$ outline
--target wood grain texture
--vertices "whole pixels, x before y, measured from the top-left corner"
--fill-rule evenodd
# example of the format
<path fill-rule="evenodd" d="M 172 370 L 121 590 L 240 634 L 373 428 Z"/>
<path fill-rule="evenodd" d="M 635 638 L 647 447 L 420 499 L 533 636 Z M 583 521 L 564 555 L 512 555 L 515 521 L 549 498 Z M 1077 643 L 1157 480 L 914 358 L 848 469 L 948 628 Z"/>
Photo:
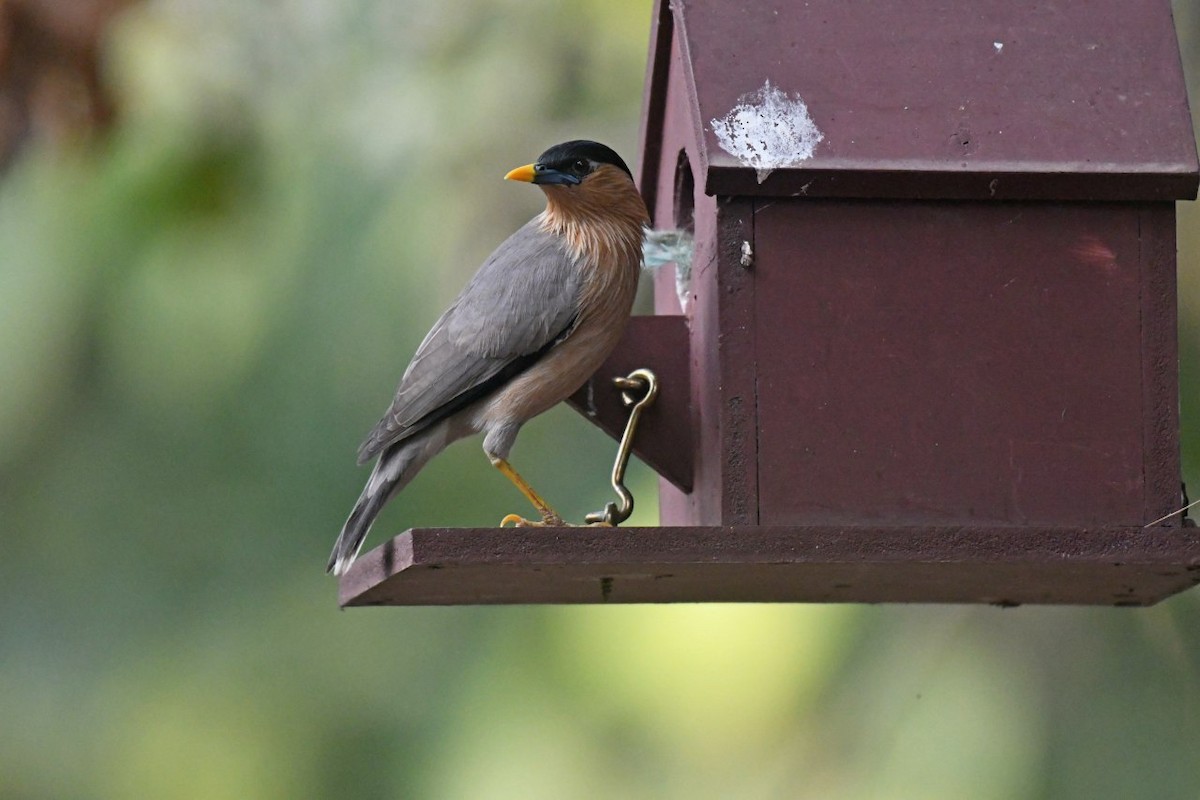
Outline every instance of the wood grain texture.
<path fill-rule="evenodd" d="M 1153 521 L 1182 507 L 1179 401 L 1176 265 L 1176 223 L 1174 203 L 1143 205 L 1138 218 L 1140 250 L 1144 449 L 1145 522 Z M 1163 522 L 1167 526 L 1180 525 L 1183 518 L 1181 514 Z"/>
<path fill-rule="evenodd" d="M 1145 231 L 1143 207 L 1137 205 L 848 201 L 815 200 L 767 203 L 755 216 L 761 517 L 762 524 L 922 524 L 1141 525 L 1156 519 L 1147 512 L 1178 499 L 1178 432 L 1171 429 L 1174 388 L 1173 318 L 1161 232 Z M 1142 294 L 1148 280 L 1157 287 L 1150 301 Z"/>
<path fill-rule="evenodd" d="M 888 602 L 1022 604 L 1149 605 L 1200 582 L 1200 530 L 1191 528 L 927 527 L 756 527 L 501 529 L 412 529 L 359 558 L 339 584 L 342 606 L 558 603 L 770 602 Z"/>
<path fill-rule="evenodd" d="M 626 376 L 635 369 L 648 368 L 659 378 L 659 394 L 654 404 L 644 411 L 634 442 L 633 452 L 649 466 L 684 492 L 691 491 L 693 472 L 693 430 L 690 404 L 689 347 L 687 323 L 682 316 L 639 316 L 631 318 L 622 338 L 599 370 L 567 401 L 570 406 L 618 442 L 622 436 L 630 414 L 612 383 L 613 378 Z"/>

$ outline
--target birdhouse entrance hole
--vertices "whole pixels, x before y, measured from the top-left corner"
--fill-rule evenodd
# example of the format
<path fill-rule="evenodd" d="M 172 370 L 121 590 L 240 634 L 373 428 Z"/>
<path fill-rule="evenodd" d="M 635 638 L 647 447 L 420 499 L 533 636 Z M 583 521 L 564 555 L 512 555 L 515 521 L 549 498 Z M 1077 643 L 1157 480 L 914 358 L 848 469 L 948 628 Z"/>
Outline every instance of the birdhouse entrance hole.
<path fill-rule="evenodd" d="M 680 150 L 678 157 L 676 170 L 673 212 L 674 228 L 684 230 L 694 235 L 695 231 L 695 203 L 694 199 L 695 191 L 695 180 L 689 159 L 685 150 Z"/>

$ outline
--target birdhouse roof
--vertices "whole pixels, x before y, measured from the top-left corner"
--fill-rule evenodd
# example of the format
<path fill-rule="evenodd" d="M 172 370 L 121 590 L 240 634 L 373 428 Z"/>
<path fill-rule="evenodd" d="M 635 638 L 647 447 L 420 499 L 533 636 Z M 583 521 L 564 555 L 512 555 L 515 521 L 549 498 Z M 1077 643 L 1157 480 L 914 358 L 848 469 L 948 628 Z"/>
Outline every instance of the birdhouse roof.
<path fill-rule="evenodd" d="M 950 199 L 1170 200 L 1195 198 L 1198 181 L 1197 153 L 1169 0 L 1110 0 L 1049 4 L 1027 0 L 974 0 L 968 3 L 923 0 L 901 3 L 848 3 L 843 0 L 772 2 L 713 0 L 658 0 L 648 71 L 643 132 L 642 188 L 651 193 L 662 157 L 674 164 L 675 154 L 661 154 L 661 128 L 672 70 L 678 70 L 684 91 L 669 100 L 686 104 L 694 132 L 696 178 L 710 195 L 939 198 Z"/>

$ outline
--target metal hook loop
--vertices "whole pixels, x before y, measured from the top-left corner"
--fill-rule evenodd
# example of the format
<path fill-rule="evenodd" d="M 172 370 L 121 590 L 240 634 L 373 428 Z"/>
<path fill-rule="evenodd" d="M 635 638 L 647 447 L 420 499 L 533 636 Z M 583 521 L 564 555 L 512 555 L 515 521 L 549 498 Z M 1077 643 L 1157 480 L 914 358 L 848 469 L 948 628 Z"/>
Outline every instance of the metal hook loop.
<path fill-rule="evenodd" d="M 624 484 L 625 473 L 632 450 L 632 443 L 641 413 L 654 402 L 658 393 L 658 380 L 655 374 L 647 369 L 637 369 L 627 376 L 614 378 L 614 386 L 620 390 L 623 404 L 630 409 L 630 415 L 619 446 L 611 477 L 611 484 L 621 503 L 608 502 L 603 511 L 586 514 L 585 521 L 591 524 L 601 523 L 615 527 L 628 519 L 633 512 L 634 498 Z M 639 398 L 636 392 L 643 392 Z"/>

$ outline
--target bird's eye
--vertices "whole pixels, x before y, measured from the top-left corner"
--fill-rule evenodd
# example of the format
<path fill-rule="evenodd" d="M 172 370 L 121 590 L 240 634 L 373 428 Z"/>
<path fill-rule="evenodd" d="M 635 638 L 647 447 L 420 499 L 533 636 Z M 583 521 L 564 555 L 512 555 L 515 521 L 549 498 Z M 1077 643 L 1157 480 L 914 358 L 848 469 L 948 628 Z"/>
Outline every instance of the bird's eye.
<path fill-rule="evenodd" d="M 575 161 L 571 168 L 574 173 L 581 175 L 587 174 L 590 170 L 590 165 L 588 161 L 584 159 Z"/>

